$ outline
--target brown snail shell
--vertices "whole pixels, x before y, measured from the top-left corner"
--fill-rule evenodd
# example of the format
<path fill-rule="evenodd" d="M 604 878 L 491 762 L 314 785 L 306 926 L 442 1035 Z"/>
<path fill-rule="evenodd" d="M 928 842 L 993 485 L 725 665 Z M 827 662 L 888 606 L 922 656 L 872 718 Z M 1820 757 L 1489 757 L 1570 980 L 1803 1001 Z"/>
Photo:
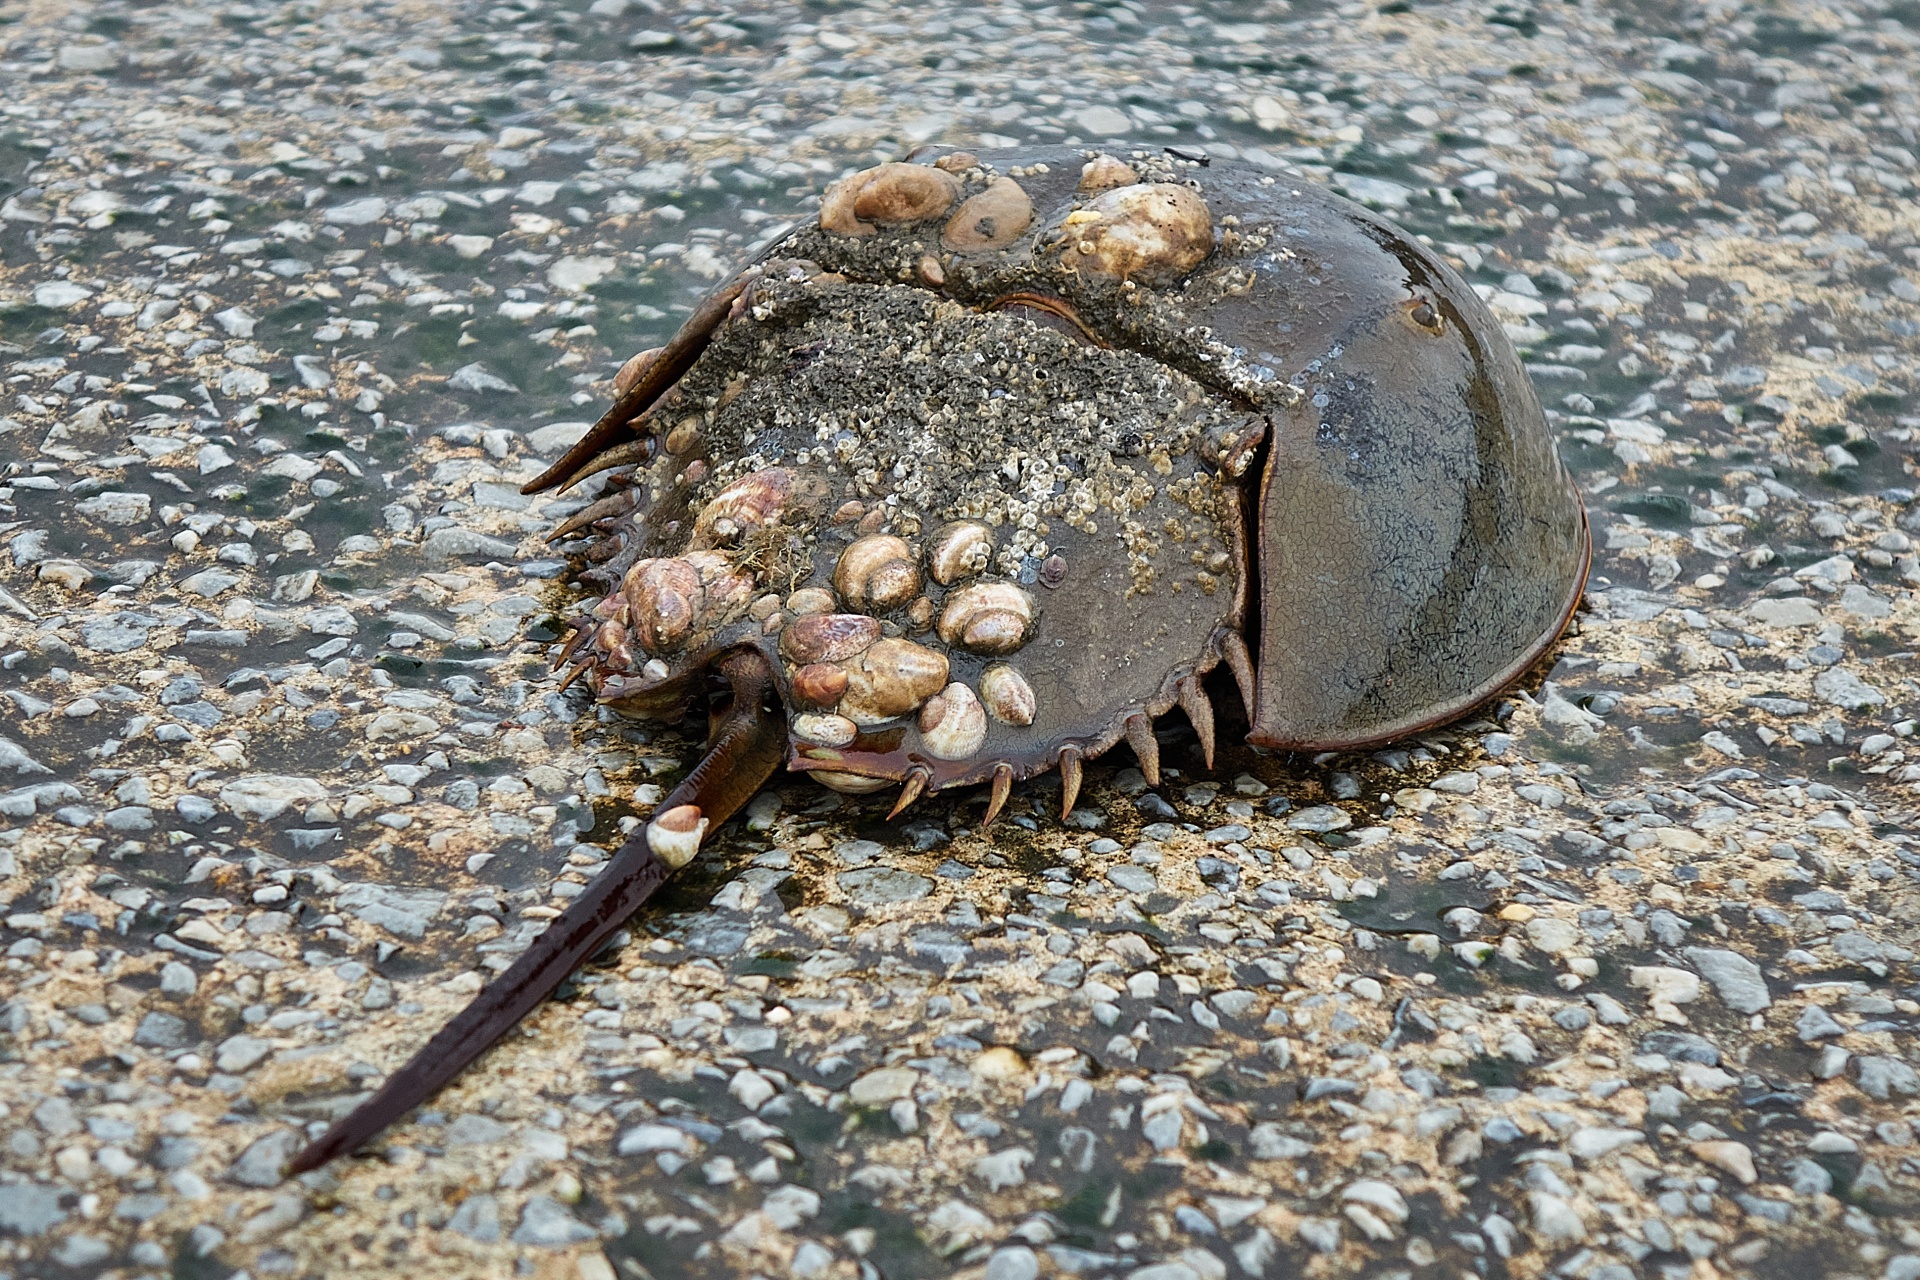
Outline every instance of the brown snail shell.
<path fill-rule="evenodd" d="M 962 186 L 952 174 L 928 166 L 891 162 L 858 172 L 829 187 L 821 202 L 820 225 L 826 230 L 849 236 L 875 235 L 878 226 L 922 221 L 944 215 L 958 197 Z"/>
<path fill-rule="evenodd" d="M 808 587 L 793 591 L 786 600 L 786 610 L 797 615 L 805 615 L 831 613 L 838 609 L 838 602 L 832 592 L 824 588 Z"/>
<path fill-rule="evenodd" d="M 1016 669 L 1006 663 L 996 663 L 987 667 L 980 678 L 981 699 L 988 713 L 1002 723 L 1018 726 L 1028 726 L 1033 723 L 1036 712 L 1036 700 L 1030 685 Z"/>
<path fill-rule="evenodd" d="M 824 709 L 833 707 L 845 693 L 848 683 L 848 676 L 844 669 L 832 663 L 812 663 L 799 668 L 792 677 L 792 687 L 795 700 L 800 704 Z"/>
<path fill-rule="evenodd" d="M 838 706 L 842 714 L 860 725 L 875 725 L 913 712 L 947 684 L 949 662 L 944 654 L 903 639 L 880 639 L 847 666 L 849 685 Z"/>
<path fill-rule="evenodd" d="M 885 611 L 904 605 L 919 594 L 921 579 L 910 548 L 904 540 L 893 535 L 873 534 L 858 538 L 841 553 L 833 575 L 834 587 L 850 606 Z"/>
<path fill-rule="evenodd" d="M 782 631 L 781 651 L 789 659 L 802 665 L 843 661 L 867 649 L 881 638 L 881 623 L 876 619 L 866 615 L 833 613 L 808 615 L 797 618 Z"/>
<path fill-rule="evenodd" d="M 831 748 L 839 748 L 851 744 L 858 735 L 858 726 L 848 717 L 827 713 L 804 713 L 794 716 L 789 727 L 793 736 L 810 743 Z"/>
<path fill-rule="evenodd" d="M 683 558 L 657 558 L 638 561 L 628 570 L 623 583 L 633 635 L 642 649 L 652 654 L 672 653 L 690 637 L 704 593 L 698 570 Z"/>
<path fill-rule="evenodd" d="M 653 818 L 647 829 L 648 841 L 654 853 L 671 867 L 677 869 L 685 865 L 697 853 L 708 826 L 708 821 L 696 805 L 679 806 Z"/>
<path fill-rule="evenodd" d="M 1009 653 L 1024 645 L 1033 617 L 1032 598 L 1022 589 L 1010 582 L 969 583 L 948 595 L 937 625 L 940 637 L 950 645 L 989 655 Z"/>
<path fill-rule="evenodd" d="M 983 571 L 990 561 L 994 548 L 993 534 L 987 526 L 975 521 L 961 520 L 948 523 L 937 529 L 927 544 L 926 556 L 929 573 L 937 583 L 946 586 Z"/>
<path fill-rule="evenodd" d="M 777 521 L 793 494 L 794 474 L 785 468 L 768 468 L 748 474 L 725 486 L 706 503 L 696 518 L 689 546 L 696 549 L 708 548 L 736 540 L 748 533 Z"/>
<path fill-rule="evenodd" d="M 918 720 L 923 742 L 930 754 L 942 760 L 964 760 L 976 754 L 985 742 L 987 727 L 986 714 L 979 699 L 968 685 L 956 682 L 948 685 L 922 707 Z"/>

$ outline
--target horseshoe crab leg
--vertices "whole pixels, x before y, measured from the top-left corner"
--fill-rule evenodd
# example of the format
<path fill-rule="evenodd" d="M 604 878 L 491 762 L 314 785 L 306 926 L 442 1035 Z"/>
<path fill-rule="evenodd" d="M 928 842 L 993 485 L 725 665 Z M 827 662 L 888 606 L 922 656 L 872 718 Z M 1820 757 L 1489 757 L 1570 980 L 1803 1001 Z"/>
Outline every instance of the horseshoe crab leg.
<path fill-rule="evenodd" d="M 652 820 L 635 832 L 587 887 L 533 944 L 373 1095 L 297 1155 L 288 1167 L 291 1175 L 311 1170 L 355 1149 L 443 1087 L 529 1013 L 598 949 L 676 869 L 692 858 L 706 832 L 715 829 L 752 796 L 783 762 L 788 739 L 764 657 L 744 650 L 722 661 L 719 667 L 732 686 L 732 703 L 715 718 L 707 751 L 691 773 L 659 805 Z"/>

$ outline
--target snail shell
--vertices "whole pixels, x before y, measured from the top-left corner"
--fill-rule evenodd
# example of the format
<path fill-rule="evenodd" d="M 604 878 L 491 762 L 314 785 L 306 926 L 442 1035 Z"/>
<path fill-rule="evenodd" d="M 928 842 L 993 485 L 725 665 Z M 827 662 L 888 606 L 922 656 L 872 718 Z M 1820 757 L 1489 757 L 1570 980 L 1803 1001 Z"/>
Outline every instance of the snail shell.
<path fill-rule="evenodd" d="M 1097 192 L 1136 184 L 1140 181 L 1138 173 L 1128 164 L 1108 154 L 1100 153 L 1089 160 L 1082 168 L 1078 189 L 1083 192 Z"/>
<path fill-rule="evenodd" d="M 797 618 L 782 631 L 781 650 L 791 660 L 802 665 L 840 661 L 850 658 L 871 646 L 881 637 L 881 623 L 876 619 L 865 615 L 829 613 L 808 615 Z"/>
<path fill-rule="evenodd" d="M 783 468 L 768 468 L 748 474 L 730 483 L 706 503 L 695 520 L 689 547 L 703 549 L 736 540 L 745 534 L 777 521 L 792 496 L 794 481 L 793 472 Z"/>
<path fill-rule="evenodd" d="M 647 830 L 648 841 L 654 853 L 675 870 L 682 867 L 697 853 L 709 823 L 696 805 L 682 805 L 657 816 L 649 824 Z"/>
<path fill-rule="evenodd" d="M 795 700 L 803 705 L 825 708 L 833 707 L 845 692 L 848 684 L 848 677 L 844 669 L 832 663 L 812 663 L 797 669 L 792 678 L 792 687 Z"/>
<path fill-rule="evenodd" d="M 1066 262 L 1077 269 L 1119 279 L 1167 280 L 1186 274 L 1207 258 L 1215 247 L 1210 211 L 1203 198 L 1193 189 L 1171 182 L 1122 186 L 1097 197 L 1066 220 Z"/>
<path fill-rule="evenodd" d="M 810 743 L 831 748 L 843 747 L 852 743 L 858 735 L 858 727 L 852 720 L 840 715 L 820 713 L 806 713 L 794 717 L 789 728 L 793 736 Z"/>
<path fill-rule="evenodd" d="M 1010 653 L 1024 644 L 1032 621 L 1033 611 L 1031 596 L 1011 582 L 970 583 L 948 595 L 937 625 L 938 633 L 947 644 L 990 655 Z"/>
<path fill-rule="evenodd" d="M 876 725 L 912 712 L 946 685 L 948 677 L 948 660 L 944 654 L 906 640 L 888 638 L 876 642 L 847 667 L 848 687 L 838 706 L 842 714 L 861 725 Z"/>
<path fill-rule="evenodd" d="M 986 715 L 979 699 L 968 685 L 956 682 L 948 685 L 921 709 L 918 722 L 924 744 L 930 753 L 943 760 L 963 760 L 977 753 L 985 741 L 987 729 Z"/>
<path fill-rule="evenodd" d="M 832 592 L 824 588 L 806 587 L 795 591 L 787 597 L 786 606 L 788 611 L 797 615 L 823 614 L 836 612 L 838 605 Z"/>
<path fill-rule="evenodd" d="M 1016 669 L 1004 663 L 995 663 L 986 668 L 981 677 L 981 699 L 988 713 L 1002 723 L 1018 726 L 1028 726 L 1033 723 L 1036 712 L 1036 700 L 1030 685 Z"/>
<path fill-rule="evenodd" d="M 976 251 L 1002 248 L 1011 243 L 1031 224 L 1034 212 L 1031 199 L 1014 179 L 1003 176 L 993 180 L 985 189 L 964 201 L 949 220 L 942 233 L 942 244 L 947 248 L 963 251 Z"/>
<path fill-rule="evenodd" d="M 910 548 L 904 540 L 892 535 L 874 534 L 858 538 L 842 552 L 833 575 L 834 587 L 851 607 L 890 611 L 912 600 L 920 591 L 921 579 Z"/>
<path fill-rule="evenodd" d="M 981 572 L 990 561 L 994 547 L 992 532 L 985 525 L 974 521 L 962 520 L 945 524 L 935 531 L 927 546 L 927 560 L 929 572 L 936 582 L 944 586 Z"/>
<path fill-rule="evenodd" d="M 623 583 L 634 638 L 645 651 L 655 654 L 676 652 L 690 636 L 703 595 L 698 569 L 682 558 L 657 558 L 638 561 L 628 570 Z"/>
<path fill-rule="evenodd" d="M 918 222 L 944 215 L 959 196 L 961 183 L 948 172 L 927 166 L 901 163 L 890 163 L 860 171 L 831 186 L 822 199 L 819 224 L 828 231 L 855 237 L 875 235 L 878 225 Z"/>

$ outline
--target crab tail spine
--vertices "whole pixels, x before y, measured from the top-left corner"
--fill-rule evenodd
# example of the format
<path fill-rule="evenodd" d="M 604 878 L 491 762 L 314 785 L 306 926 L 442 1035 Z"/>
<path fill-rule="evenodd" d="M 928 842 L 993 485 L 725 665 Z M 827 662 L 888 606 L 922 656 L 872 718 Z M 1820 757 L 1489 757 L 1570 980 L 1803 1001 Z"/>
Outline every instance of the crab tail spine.
<path fill-rule="evenodd" d="M 1009 796 L 1013 778 L 1013 767 L 1010 763 L 1002 762 L 996 765 L 991 781 L 989 799 L 982 824 L 983 828 L 991 825 L 1003 809 Z"/>
<path fill-rule="evenodd" d="M 891 821 L 902 813 L 924 793 L 931 779 L 930 771 L 922 767 L 916 767 L 909 772 L 896 803 L 888 814 L 886 819 Z"/>
<path fill-rule="evenodd" d="M 704 832 L 726 821 L 782 765 L 788 740 L 783 718 L 770 704 L 775 685 L 764 658 L 745 650 L 720 663 L 733 691 L 732 705 L 717 719 L 707 752 L 686 779 L 664 800 L 655 819 L 635 832 L 603 870 L 532 945 L 368 1099 L 292 1159 L 289 1175 L 310 1171 L 362 1145 L 441 1088 L 517 1024 L 609 939 L 671 874 L 674 866 L 690 858 Z M 686 849 L 688 831 L 696 833 Z"/>
<path fill-rule="evenodd" d="M 1201 745 L 1205 768 L 1212 769 L 1215 757 L 1215 735 L 1213 707 L 1198 676 L 1190 675 L 1177 682 L 1176 693 L 1179 703 L 1191 722 Z"/>
<path fill-rule="evenodd" d="M 1084 777 L 1083 756 L 1079 747 L 1069 745 L 1061 748 L 1058 759 L 1062 785 L 1061 816 L 1062 822 L 1071 814 L 1078 797 Z"/>
<path fill-rule="evenodd" d="M 1149 786 L 1158 787 L 1160 783 L 1160 766 L 1158 742 L 1154 735 L 1150 718 L 1143 712 L 1136 712 L 1126 719 L 1124 728 L 1127 740 L 1137 756 L 1141 772 Z"/>

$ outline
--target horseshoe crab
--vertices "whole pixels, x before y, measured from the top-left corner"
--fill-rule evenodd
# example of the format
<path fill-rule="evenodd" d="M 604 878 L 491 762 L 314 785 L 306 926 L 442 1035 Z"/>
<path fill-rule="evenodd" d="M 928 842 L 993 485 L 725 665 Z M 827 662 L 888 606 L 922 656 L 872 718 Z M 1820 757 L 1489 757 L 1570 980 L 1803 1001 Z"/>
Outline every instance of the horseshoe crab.
<path fill-rule="evenodd" d="M 1124 740 L 1157 784 L 1156 717 L 1181 707 L 1211 764 L 1216 719 L 1202 678 L 1223 663 L 1236 681 L 1257 746 L 1319 750 L 1364 747 L 1455 718 L 1517 678 L 1560 635 L 1580 596 L 1590 553 L 1587 521 L 1518 358 L 1471 288 L 1420 243 L 1380 218 L 1303 180 L 1166 153 L 944 151 L 855 173 L 826 192 L 818 215 L 709 298 L 664 347 L 633 357 L 616 380 L 617 401 L 581 441 L 526 489 L 564 488 L 612 470 L 606 493 L 555 531 L 584 537 L 585 579 L 604 590 L 562 655 L 606 705 L 641 716 L 678 717 L 704 702 L 715 708 L 706 756 L 550 930 L 369 1101 L 299 1156 L 296 1171 L 353 1148 L 448 1080 L 583 962 L 700 842 L 782 766 L 849 793 L 899 787 L 895 815 L 926 792 L 985 783 L 990 823 L 1016 780 L 1058 768 L 1070 811 L 1087 761 Z"/>

